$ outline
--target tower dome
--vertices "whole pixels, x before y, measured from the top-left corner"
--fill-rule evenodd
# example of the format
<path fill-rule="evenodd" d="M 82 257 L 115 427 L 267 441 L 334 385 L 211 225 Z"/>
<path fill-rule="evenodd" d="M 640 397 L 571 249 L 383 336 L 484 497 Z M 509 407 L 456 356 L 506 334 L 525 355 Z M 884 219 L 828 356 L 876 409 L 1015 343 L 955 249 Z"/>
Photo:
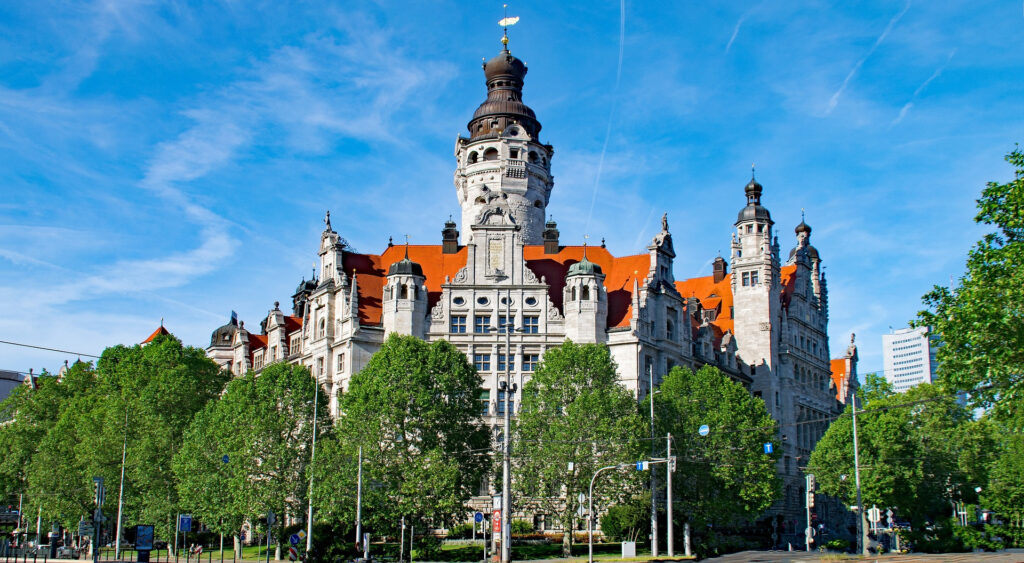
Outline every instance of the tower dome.
<path fill-rule="evenodd" d="M 567 277 L 570 277 L 582 275 L 597 275 L 602 274 L 602 270 L 600 266 L 588 260 L 585 254 L 581 261 L 571 265 L 568 271 Z"/>
<path fill-rule="evenodd" d="M 522 102 L 522 90 L 527 69 L 526 65 L 505 47 L 498 55 L 483 63 L 483 67 L 488 91 L 486 100 L 478 107 L 467 126 L 472 140 L 499 134 L 514 124 L 520 125 L 534 140 L 538 139 L 541 126 L 534 111 Z"/>
<path fill-rule="evenodd" d="M 409 259 L 408 254 L 401 260 L 392 264 L 389 269 L 388 276 L 399 275 L 411 275 L 423 277 L 423 271 L 421 265 Z"/>
<path fill-rule="evenodd" d="M 760 202 L 763 187 L 752 175 L 751 179 L 744 188 L 748 204 L 738 213 L 737 223 L 752 220 L 771 221 L 770 214 L 767 208 L 763 207 Z"/>

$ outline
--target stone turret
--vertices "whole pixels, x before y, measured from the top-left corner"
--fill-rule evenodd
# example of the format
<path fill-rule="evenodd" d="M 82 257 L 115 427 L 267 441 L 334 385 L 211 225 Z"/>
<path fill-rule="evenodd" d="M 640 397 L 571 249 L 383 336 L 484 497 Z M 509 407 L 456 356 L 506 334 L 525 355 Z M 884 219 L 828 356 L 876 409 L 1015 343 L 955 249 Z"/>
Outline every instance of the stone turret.
<path fill-rule="evenodd" d="M 421 265 L 410 260 L 406 245 L 405 257 L 390 266 L 383 295 L 383 323 L 386 335 L 393 332 L 405 335 L 412 335 L 422 339 L 426 337 L 427 293 L 425 286 L 425 278 Z"/>
<path fill-rule="evenodd" d="M 605 277 L 600 266 L 588 260 L 586 256 L 586 247 L 584 247 L 584 255 L 581 261 L 571 265 L 566 276 L 566 283 L 563 293 L 563 305 L 565 321 L 566 337 L 576 342 L 591 343 L 604 343 L 607 338 L 607 294 L 603 284 Z"/>

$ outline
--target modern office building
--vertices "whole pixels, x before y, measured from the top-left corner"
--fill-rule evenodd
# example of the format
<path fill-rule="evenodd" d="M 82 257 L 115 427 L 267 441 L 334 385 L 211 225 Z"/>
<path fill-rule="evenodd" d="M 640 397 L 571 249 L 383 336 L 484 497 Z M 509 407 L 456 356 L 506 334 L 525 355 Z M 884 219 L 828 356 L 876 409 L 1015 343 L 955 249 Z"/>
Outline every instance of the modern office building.
<path fill-rule="evenodd" d="M 896 392 L 903 392 L 920 383 L 930 383 L 934 380 L 937 366 L 935 357 L 937 346 L 936 338 L 927 326 L 897 330 L 882 336 L 885 378 L 893 387 Z"/>

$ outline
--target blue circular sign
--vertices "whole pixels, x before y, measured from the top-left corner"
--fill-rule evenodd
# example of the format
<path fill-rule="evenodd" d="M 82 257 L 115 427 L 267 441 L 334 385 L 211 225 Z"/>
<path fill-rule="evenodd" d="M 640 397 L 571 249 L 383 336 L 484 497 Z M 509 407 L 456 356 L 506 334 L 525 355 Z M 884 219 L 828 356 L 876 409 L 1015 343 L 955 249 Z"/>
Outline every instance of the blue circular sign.
<path fill-rule="evenodd" d="M 484 517 L 483 513 L 481 512 L 476 512 L 474 515 L 474 521 L 478 523 L 483 521 Z"/>
<path fill-rule="evenodd" d="M 227 463 L 229 462 L 229 457 L 226 453 L 222 458 L 222 462 L 226 464 Z"/>
<path fill-rule="evenodd" d="M 700 426 L 698 431 L 699 435 L 703 436 L 707 436 L 709 434 L 710 430 L 709 426 L 705 424 Z"/>

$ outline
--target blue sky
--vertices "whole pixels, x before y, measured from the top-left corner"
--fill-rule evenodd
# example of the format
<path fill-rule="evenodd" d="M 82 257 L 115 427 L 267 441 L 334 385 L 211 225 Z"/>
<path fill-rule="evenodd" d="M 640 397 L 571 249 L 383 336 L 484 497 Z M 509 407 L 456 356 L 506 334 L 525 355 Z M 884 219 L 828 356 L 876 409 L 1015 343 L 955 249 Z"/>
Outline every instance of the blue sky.
<path fill-rule="evenodd" d="M 161 322 L 188 344 L 203 346 L 234 309 L 254 327 L 276 299 L 286 304 L 299 279 L 310 274 L 325 209 L 331 209 L 334 227 L 360 251 L 380 253 L 389 238 L 439 244 L 442 221 L 459 212 L 452 183 L 454 141 L 485 94 L 480 60 L 499 51 L 501 2 L 106 2 L 7 2 L 0 8 L 0 339 L 96 354 L 110 344 L 139 342 Z M 986 181 L 1012 177 L 1002 157 L 1024 138 L 1024 6 L 1019 2 L 624 2 L 530 2 L 509 6 L 523 20 L 510 31 L 512 51 L 529 65 L 524 97 L 543 123 L 542 140 L 554 145 L 555 188 L 549 208 L 567 244 L 605 238 L 612 253 L 640 253 L 667 211 L 677 250 L 676 278 L 706 275 L 717 252 L 727 256 L 729 235 L 754 162 L 786 256 L 803 207 L 829 276 L 831 354 L 838 356 L 856 331 L 864 370 L 881 369 L 881 334 L 913 318 L 924 292 L 961 274 L 966 252 L 983 231 L 972 223 L 975 199 Z M 0 369 L 57 368 L 68 356 L 0 345 Z"/>

